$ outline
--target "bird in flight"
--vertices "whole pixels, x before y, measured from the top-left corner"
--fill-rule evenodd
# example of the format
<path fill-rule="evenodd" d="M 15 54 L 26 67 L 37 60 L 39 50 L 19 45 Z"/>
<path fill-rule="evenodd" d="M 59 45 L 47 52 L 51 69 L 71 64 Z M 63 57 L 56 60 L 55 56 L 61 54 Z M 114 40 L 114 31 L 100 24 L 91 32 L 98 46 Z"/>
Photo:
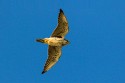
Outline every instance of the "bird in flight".
<path fill-rule="evenodd" d="M 70 43 L 69 42 L 69 41 L 64 38 L 66 34 L 67 34 L 69 29 L 68 28 L 68 23 L 66 18 L 62 9 L 61 8 L 58 16 L 58 24 L 56 28 L 52 34 L 49 38 L 36 39 L 37 42 L 39 42 L 43 43 L 48 44 L 48 57 L 44 66 L 44 68 L 42 72 L 42 74 L 43 74 L 49 70 L 54 64 L 55 66 L 55 64 L 59 59 L 61 55 L 61 50 L 63 45 L 64 46 Z"/>

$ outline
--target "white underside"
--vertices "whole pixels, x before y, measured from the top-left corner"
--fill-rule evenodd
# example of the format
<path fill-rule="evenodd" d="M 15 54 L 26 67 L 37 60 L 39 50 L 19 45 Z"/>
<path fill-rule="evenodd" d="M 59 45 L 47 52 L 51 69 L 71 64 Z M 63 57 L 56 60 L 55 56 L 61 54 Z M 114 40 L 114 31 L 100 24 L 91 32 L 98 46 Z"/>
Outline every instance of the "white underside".
<path fill-rule="evenodd" d="M 53 46 L 62 46 L 63 42 L 64 44 L 65 42 L 64 38 L 51 37 L 49 38 L 44 38 L 47 40 L 47 44 Z"/>

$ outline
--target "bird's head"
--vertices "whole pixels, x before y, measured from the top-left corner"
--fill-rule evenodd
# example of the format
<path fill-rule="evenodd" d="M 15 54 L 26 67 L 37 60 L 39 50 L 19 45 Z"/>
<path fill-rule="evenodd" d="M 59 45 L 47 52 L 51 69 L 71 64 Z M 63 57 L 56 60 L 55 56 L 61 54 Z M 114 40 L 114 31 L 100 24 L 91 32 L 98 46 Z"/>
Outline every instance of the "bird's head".
<path fill-rule="evenodd" d="M 70 43 L 68 40 L 64 39 L 65 40 L 63 44 L 61 45 L 64 46 Z"/>
<path fill-rule="evenodd" d="M 67 39 L 66 42 L 66 44 L 69 44 L 70 43 Z"/>

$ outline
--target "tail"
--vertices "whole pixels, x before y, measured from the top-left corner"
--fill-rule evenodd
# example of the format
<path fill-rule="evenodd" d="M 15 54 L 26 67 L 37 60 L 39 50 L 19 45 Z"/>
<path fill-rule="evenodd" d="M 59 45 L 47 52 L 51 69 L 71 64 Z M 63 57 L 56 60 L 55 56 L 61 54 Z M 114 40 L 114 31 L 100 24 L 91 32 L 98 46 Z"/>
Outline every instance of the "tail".
<path fill-rule="evenodd" d="M 41 42 L 44 43 L 44 39 L 36 39 L 37 42 Z"/>

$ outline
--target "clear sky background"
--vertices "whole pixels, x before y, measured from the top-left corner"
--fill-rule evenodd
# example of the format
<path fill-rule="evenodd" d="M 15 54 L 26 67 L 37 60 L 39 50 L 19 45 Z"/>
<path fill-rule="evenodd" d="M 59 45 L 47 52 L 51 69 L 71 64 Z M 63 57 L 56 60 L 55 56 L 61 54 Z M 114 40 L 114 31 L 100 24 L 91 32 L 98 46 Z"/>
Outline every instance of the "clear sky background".
<path fill-rule="evenodd" d="M 125 83 L 125 0 L 67 0 L 0 0 L 0 83 Z M 43 69 L 47 56 L 47 45 L 35 42 L 36 38 L 40 38 L 49 37 L 55 28 L 57 24 L 58 13 L 60 8 L 62 8 L 66 16 L 69 23 L 69 33 L 65 36 L 70 42 L 70 44 L 62 48 L 62 55 L 60 59 L 56 65 L 51 68 L 48 72 L 42 75 L 41 73 Z"/>

